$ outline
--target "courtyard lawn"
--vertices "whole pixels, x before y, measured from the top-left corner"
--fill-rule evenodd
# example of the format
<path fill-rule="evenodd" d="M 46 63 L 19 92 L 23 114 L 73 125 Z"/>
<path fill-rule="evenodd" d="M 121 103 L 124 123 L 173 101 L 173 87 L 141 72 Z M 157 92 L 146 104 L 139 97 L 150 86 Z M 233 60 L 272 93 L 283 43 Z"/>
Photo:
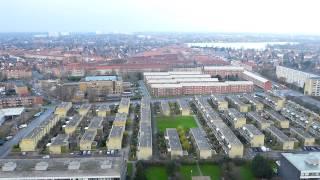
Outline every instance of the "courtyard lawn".
<path fill-rule="evenodd" d="M 204 164 L 200 165 L 200 167 L 201 170 L 203 175 L 206 176 L 210 176 L 211 178 L 211 180 L 220 180 L 221 178 L 221 169 L 218 165 L 210 164 Z"/>
<path fill-rule="evenodd" d="M 131 177 L 132 173 L 133 166 L 132 163 L 127 163 L 127 176 Z"/>
<path fill-rule="evenodd" d="M 176 128 L 181 127 L 186 131 L 190 128 L 198 127 L 196 122 L 193 116 L 170 116 L 168 117 L 163 116 L 155 118 L 157 119 L 157 126 L 160 132 L 165 132 L 165 129 L 168 128 Z"/>
<path fill-rule="evenodd" d="M 240 175 L 242 180 L 251 180 L 255 179 L 253 174 L 251 170 L 250 164 L 246 164 L 240 167 Z"/>
<path fill-rule="evenodd" d="M 147 179 L 150 180 L 167 180 L 168 178 L 168 177 L 165 166 L 149 166 L 151 167 L 146 168 L 145 173 Z"/>
<path fill-rule="evenodd" d="M 191 180 L 191 177 L 194 176 L 199 176 L 200 174 L 196 165 L 182 165 L 180 168 L 180 173 L 184 180 Z"/>

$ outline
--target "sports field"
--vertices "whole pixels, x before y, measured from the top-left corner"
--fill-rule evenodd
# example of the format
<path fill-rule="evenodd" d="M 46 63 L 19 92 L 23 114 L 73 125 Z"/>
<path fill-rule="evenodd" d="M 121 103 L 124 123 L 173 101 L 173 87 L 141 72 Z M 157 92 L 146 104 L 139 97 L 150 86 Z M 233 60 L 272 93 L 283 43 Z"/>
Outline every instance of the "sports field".
<path fill-rule="evenodd" d="M 166 128 L 176 128 L 181 127 L 186 131 L 190 128 L 198 127 L 196 122 L 193 116 L 170 116 L 168 117 L 166 116 L 156 117 L 157 125 L 157 126 L 160 132 L 164 132 Z"/>

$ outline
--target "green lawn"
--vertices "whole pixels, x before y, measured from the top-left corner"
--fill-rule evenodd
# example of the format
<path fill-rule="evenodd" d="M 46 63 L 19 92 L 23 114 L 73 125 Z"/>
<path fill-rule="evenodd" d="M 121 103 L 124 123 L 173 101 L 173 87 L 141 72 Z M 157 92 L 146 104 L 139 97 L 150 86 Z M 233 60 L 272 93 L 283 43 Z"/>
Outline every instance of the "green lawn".
<path fill-rule="evenodd" d="M 145 171 L 146 178 L 149 180 L 166 180 L 168 179 L 168 175 L 167 175 L 165 166 L 152 166 L 148 167 Z"/>
<path fill-rule="evenodd" d="M 191 177 L 194 176 L 199 176 L 200 174 L 196 165 L 182 165 L 180 168 L 180 173 L 184 180 L 191 180 Z M 191 171 L 192 169 L 192 173 Z"/>
<path fill-rule="evenodd" d="M 247 165 L 244 165 L 240 167 L 240 171 L 241 179 L 246 180 L 253 180 L 255 179 L 253 174 L 251 170 L 251 168 L 249 164 L 245 164 Z"/>
<path fill-rule="evenodd" d="M 217 180 L 221 179 L 221 170 L 219 166 L 218 165 L 210 164 L 201 164 L 199 165 L 203 176 L 210 176 L 212 180 Z M 182 165 L 180 169 L 180 174 L 182 175 L 183 179 L 190 180 L 192 176 L 199 176 L 200 174 L 196 165 Z M 192 173 L 191 171 L 192 169 Z"/>
<path fill-rule="evenodd" d="M 132 170 L 133 166 L 132 163 L 127 163 L 127 174 L 130 178 L 132 174 Z"/>
<path fill-rule="evenodd" d="M 161 117 L 157 117 L 157 126 L 160 132 L 164 132 L 166 128 L 176 128 L 181 127 L 185 129 L 186 131 L 190 128 L 198 127 L 196 121 L 195 121 L 193 116 L 171 116 L 167 117 L 163 116 Z"/>
<path fill-rule="evenodd" d="M 221 179 L 221 169 L 218 165 L 208 164 L 204 164 L 200 165 L 200 167 L 201 170 L 203 175 L 206 176 L 210 176 L 211 178 L 211 180 L 217 180 Z"/>

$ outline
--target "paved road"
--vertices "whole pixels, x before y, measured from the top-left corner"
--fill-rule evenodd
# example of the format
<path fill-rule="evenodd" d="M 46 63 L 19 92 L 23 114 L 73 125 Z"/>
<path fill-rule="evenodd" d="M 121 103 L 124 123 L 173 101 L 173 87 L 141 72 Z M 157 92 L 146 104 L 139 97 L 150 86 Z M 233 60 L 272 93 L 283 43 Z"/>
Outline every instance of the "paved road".
<path fill-rule="evenodd" d="M 23 137 L 24 137 L 29 133 L 36 127 L 40 125 L 41 121 L 42 122 L 52 114 L 54 110 L 54 107 L 48 107 L 46 111 L 42 113 L 42 115 L 35 119 L 25 128 L 20 130 L 11 140 L 7 141 L 4 145 L 0 146 L 0 158 L 3 158 L 7 156 L 10 152 L 14 145 L 17 145 Z"/>

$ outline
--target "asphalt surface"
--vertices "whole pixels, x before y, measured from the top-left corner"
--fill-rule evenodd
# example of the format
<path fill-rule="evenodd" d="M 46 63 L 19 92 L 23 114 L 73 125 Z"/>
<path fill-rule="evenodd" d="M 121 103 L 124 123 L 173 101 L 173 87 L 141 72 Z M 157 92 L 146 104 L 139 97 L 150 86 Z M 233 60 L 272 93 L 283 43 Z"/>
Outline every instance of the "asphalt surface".
<path fill-rule="evenodd" d="M 41 122 L 42 122 L 50 116 L 54 111 L 55 107 L 48 107 L 41 115 L 33 120 L 26 128 L 22 129 L 11 139 L 1 146 L 0 147 L 0 158 L 3 158 L 7 156 L 10 152 L 14 145 L 17 145 L 23 137 L 24 137 L 34 129 L 34 128 L 39 126 Z"/>

